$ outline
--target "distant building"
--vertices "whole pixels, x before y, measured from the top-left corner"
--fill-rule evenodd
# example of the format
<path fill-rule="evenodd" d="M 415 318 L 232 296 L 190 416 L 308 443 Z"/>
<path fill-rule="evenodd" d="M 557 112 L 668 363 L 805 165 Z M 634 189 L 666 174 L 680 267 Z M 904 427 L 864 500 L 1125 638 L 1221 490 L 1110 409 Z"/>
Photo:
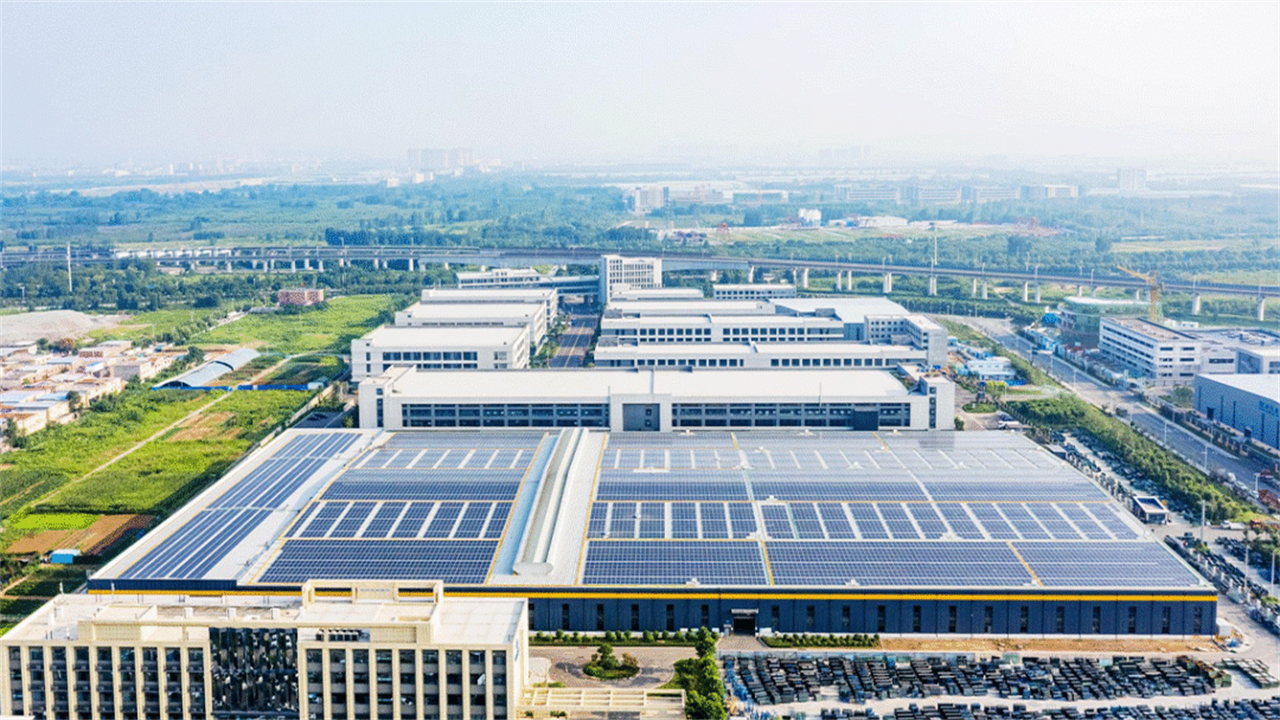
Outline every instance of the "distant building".
<path fill-rule="evenodd" d="M 618 255 L 602 255 L 599 262 L 599 292 L 601 305 L 607 304 L 615 293 L 658 288 L 662 287 L 662 262 L 661 258 L 626 257 Z"/>
<path fill-rule="evenodd" d="M 820 209 L 798 209 L 797 214 L 801 227 L 811 228 L 820 227 L 822 224 L 822 214 Z"/>
<path fill-rule="evenodd" d="M 907 218 L 892 216 L 858 216 L 831 221 L 830 225 L 863 228 L 889 228 L 906 227 L 910 224 Z"/>
<path fill-rule="evenodd" d="M 1000 381 L 1010 381 L 1016 379 L 1017 375 L 1009 359 L 1001 356 L 989 356 L 991 357 L 969 359 L 964 365 L 965 373 L 983 380 Z"/>
<path fill-rule="evenodd" d="M 590 275 L 576 276 L 543 274 L 532 268 L 496 268 L 486 271 L 456 273 L 458 289 L 476 289 L 553 288 L 567 295 L 594 295 L 598 292 L 599 284 L 598 276 Z"/>
<path fill-rule="evenodd" d="M 1271 447 L 1280 449 L 1280 378 L 1270 375 L 1254 375 L 1229 374 L 1196 377 L 1194 384 L 1194 401 L 1196 411 L 1212 421 L 1223 423 L 1252 438 Z"/>
<path fill-rule="evenodd" d="M 528 327 L 380 327 L 351 343 L 351 380 L 358 381 L 396 367 L 407 367 L 419 370 L 520 369 L 529 367 L 531 344 Z"/>
<path fill-rule="evenodd" d="M 961 197 L 963 201 L 981 204 L 989 202 L 1019 200 L 1019 189 L 1015 187 L 977 186 L 966 186 L 961 189 Z"/>
<path fill-rule="evenodd" d="M 1122 195 L 1133 194 L 1141 194 L 1147 192 L 1147 173 L 1145 169 L 1141 168 L 1119 168 L 1117 172 L 1117 180 L 1120 191 Z"/>
<path fill-rule="evenodd" d="M 282 306 L 307 306 L 323 302 L 325 298 L 324 289 L 310 288 L 289 288 L 279 290 L 277 294 L 277 303 Z"/>
<path fill-rule="evenodd" d="M 1055 199 L 1074 199 L 1079 197 L 1079 187 L 1074 185 L 1052 184 L 1042 185 L 1022 185 L 1020 191 L 1021 199 L 1029 201 Z"/>
<path fill-rule="evenodd" d="M 788 283 L 754 283 L 750 284 L 713 284 L 713 299 L 720 300 L 754 300 L 778 298 L 794 298 L 798 295 L 795 286 Z"/>
<path fill-rule="evenodd" d="M 612 299 L 616 302 L 638 301 L 677 300 L 684 301 L 705 299 L 703 292 L 697 287 L 662 287 L 634 290 L 616 291 Z"/>
<path fill-rule="evenodd" d="M 408 163 L 411 171 L 428 171 L 437 172 L 459 170 L 476 166 L 471 148 L 427 148 L 425 149 L 410 149 L 407 154 Z"/>
<path fill-rule="evenodd" d="M 900 203 L 902 199 L 899 188 L 890 186 L 875 186 L 869 187 L 849 185 L 838 185 L 833 189 L 836 202 L 850 203 L 859 202 Z"/>
<path fill-rule="evenodd" d="M 1260 374 L 1273 375 L 1280 374 L 1280 345 L 1273 346 L 1250 348 L 1238 348 L 1237 367 L 1237 372 L 1243 374 Z"/>
<path fill-rule="evenodd" d="M 1077 296 L 1064 298 L 1061 314 L 1061 326 L 1062 340 L 1065 345 L 1087 348 L 1094 348 L 1098 346 L 1101 320 L 1104 316 L 1127 317 L 1136 317 L 1146 315 L 1149 311 L 1149 304 L 1144 301 L 1105 299 L 1086 296 Z"/>
<path fill-rule="evenodd" d="M 955 204 L 961 201 L 961 193 L 959 189 L 952 188 L 922 187 L 912 185 L 903 189 L 902 198 L 904 202 L 915 204 Z"/>

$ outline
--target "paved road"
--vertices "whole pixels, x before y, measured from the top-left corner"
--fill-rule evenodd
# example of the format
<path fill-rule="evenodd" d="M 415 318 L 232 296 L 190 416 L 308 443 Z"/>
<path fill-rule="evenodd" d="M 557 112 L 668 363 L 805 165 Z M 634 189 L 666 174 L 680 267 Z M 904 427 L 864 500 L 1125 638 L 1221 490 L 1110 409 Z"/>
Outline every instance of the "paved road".
<path fill-rule="evenodd" d="M 549 360 L 548 367 L 555 368 L 582 367 L 599 319 L 595 314 L 579 313 L 575 312 L 570 315 L 568 323 L 560 338 L 560 344 L 555 355 Z"/>
<path fill-rule="evenodd" d="M 1149 435 L 1157 442 L 1173 450 L 1194 466 L 1206 472 L 1220 469 L 1234 474 L 1238 481 L 1251 490 L 1255 474 L 1266 468 L 1264 464 L 1248 459 L 1238 458 L 1176 424 L 1160 416 L 1158 412 L 1137 400 L 1132 393 L 1108 385 L 1058 357 L 1034 353 L 1030 342 L 1016 334 L 1008 320 L 984 318 L 956 317 L 954 319 L 974 327 L 1047 372 L 1085 400 L 1097 406 L 1124 407 L 1135 427 Z M 1270 489 L 1274 492 L 1280 489 L 1271 484 Z"/>

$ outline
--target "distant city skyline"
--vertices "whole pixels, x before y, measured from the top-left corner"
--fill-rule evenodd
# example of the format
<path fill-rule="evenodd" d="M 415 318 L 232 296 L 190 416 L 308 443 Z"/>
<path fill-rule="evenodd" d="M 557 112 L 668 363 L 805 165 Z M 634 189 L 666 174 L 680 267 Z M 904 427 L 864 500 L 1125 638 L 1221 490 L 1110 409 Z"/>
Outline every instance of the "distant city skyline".
<path fill-rule="evenodd" d="M 990 158 L 1102 158 L 1119 166 L 1140 166 L 1170 159 L 1274 167 L 1280 150 L 1280 7 L 1275 3 L 635 4 L 62 3 L 5 2 L 0 8 L 3 31 L 3 165 L 8 166 L 175 162 L 229 158 L 259 160 L 300 158 L 405 161 L 413 148 L 467 148 L 480 164 L 491 158 L 535 164 L 688 161 L 712 163 L 836 160 L 972 162 Z"/>

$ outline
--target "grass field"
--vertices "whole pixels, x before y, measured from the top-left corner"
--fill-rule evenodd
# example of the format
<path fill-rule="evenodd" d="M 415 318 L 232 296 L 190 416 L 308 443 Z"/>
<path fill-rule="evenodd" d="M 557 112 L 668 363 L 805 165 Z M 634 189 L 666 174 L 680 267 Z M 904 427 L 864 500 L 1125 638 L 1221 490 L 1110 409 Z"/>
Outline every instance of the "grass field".
<path fill-rule="evenodd" d="M 10 519 L 6 524 L 6 529 L 18 533 L 24 533 L 32 531 L 57 530 L 71 530 L 87 528 L 98 519 L 99 515 L 88 513 L 67 513 L 27 514 L 23 513 Z"/>
<path fill-rule="evenodd" d="M 51 597 L 58 594 L 61 588 L 67 592 L 71 592 L 86 581 L 86 567 L 70 566 L 53 566 L 41 568 L 10 588 L 6 594 L 12 596 L 22 596 Z"/>
<path fill-rule="evenodd" d="M 220 474 L 255 442 L 288 417 L 310 397 L 311 393 L 300 391 L 239 391 L 210 408 L 219 421 L 209 424 L 195 423 L 200 432 L 192 433 L 179 429 L 159 441 L 148 444 L 111 466 L 84 479 L 70 483 L 38 507 L 43 511 L 102 513 L 152 513 L 166 508 Z"/>
<path fill-rule="evenodd" d="M 263 384 L 296 385 L 304 385 L 311 382 L 332 379 L 338 376 L 343 370 L 343 364 L 339 358 L 335 356 L 312 355 L 294 358 L 263 380 Z"/>
<path fill-rule="evenodd" d="M 170 332 L 195 320 L 210 317 L 220 317 L 226 314 L 226 309 L 212 308 L 193 309 L 189 308 L 172 308 L 133 315 L 118 327 L 110 329 L 97 330 L 90 333 L 90 337 L 98 341 L 111 340 L 137 340 L 143 338 L 153 337 Z"/>
<path fill-rule="evenodd" d="M 253 314 L 196 336 L 193 340 L 199 344 L 243 345 L 265 351 L 293 354 L 316 352 L 349 352 L 351 340 L 360 336 L 376 325 L 381 314 L 401 309 L 406 303 L 405 298 L 388 295 L 364 295 L 331 299 L 325 308 L 294 314 Z"/>

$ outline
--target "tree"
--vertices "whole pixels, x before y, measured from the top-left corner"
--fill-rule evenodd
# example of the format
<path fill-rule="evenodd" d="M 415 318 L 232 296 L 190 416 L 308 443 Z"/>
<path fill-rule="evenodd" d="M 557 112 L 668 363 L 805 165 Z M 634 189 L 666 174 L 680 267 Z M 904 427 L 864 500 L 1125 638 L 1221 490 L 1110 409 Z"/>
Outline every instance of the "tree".
<path fill-rule="evenodd" d="M 78 413 L 82 408 L 82 404 L 83 398 L 80 392 L 75 390 L 70 390 L 67 394 L 67 400 L 69 408 L 72 413 Z"/>
<path fill-rule="evenodd" d="M 993 403 L 998 403 L 1000 399 L 1008 389 L 1007 383 L 1000 381 L 988 381 L 985 390 L 987 395 Z"/>

